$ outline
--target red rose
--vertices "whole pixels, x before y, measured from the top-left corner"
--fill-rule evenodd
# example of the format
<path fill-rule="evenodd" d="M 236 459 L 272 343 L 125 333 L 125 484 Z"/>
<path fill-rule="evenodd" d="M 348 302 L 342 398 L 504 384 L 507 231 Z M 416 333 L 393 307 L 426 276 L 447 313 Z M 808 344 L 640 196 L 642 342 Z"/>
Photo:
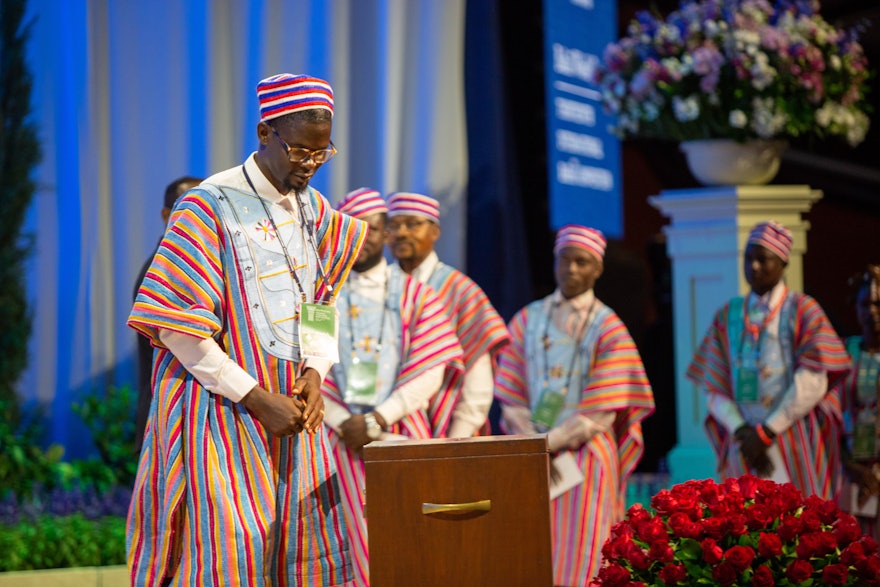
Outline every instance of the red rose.
<path fill-rule="evenodd" d="M 687 572 L 685 567 L 680 564 L 668 564 L 661 569 L 659 573 L 659 578 L 667 585 L 675 585 L 686 580 L 687 578 Z"/>
<path fill-rule="evenodd" d="M 800 517 L 803 529 L 807 532 L 813 532 L 821 530 L 822 525 L 820 516 L 818 512 L 814 510 L 804 510 Z"/>
<path fill-rule="evenodd" d="M 747 519 L 746 523 L 749 529 L 754 530 L 759 530 L 768 528 L 775 518 L 776 516 L 765 504 L 754 504 L 746 510 L 746 515 Z"/>
<path fill-rule="evenodd" d="M 777 534 L 767 533 L 761 532 L 758 543 L 758 552 L 762 557 L 769 558 L 780 555 L 782 551 L 782 542 Z"/>
<path fill-rule="evenodd" d="M 816 533 L 808 533 L 800 535 L 796 549 L 796 553 L 799 558 L 804 559 L 808 559 L 814 556 L 818 556 L 822 549 L 822 544 L 820 534 Z"/>
<path fill-rule="evenodd" d="M 737 572 L 741 572 L 750 567 L 755 557 L 755 552 L 751 547 L 738 545 L 730 548 L 724 554 L 724 560 L 732 565 Z"/>
<path fill-rule="evenodd" d="M 648 556 L 652 560 L 666 563 L 671 562 L 674 558 L 674 553 L 668 541 L 662 540 L 658 540 L 651 543 Z"/>
<path fill-rule="evenodd" d="M 736 582 L 738 577 L 738 573 L 730 563 L 723 562 L 712 568 L 712 577 L 717 583 L 723 587 L 728 587 Z"/>
<path fill-rule="evenodd" d="M 700 537 L 702 532 L 701 525 L 690 518 L 689 515 L 683 512 L 675 512 L 669 518 L 668 525 L 673 535 L 679 537 L 696 539 Z"/>
<path fill-rule="evenodd" d="M 777 528 L 777 532 L 782 540 L 786 542 L 792 542 L 801 532 L 801 523 L 799 518 L 789 514 L 782 515 L 780 526 Z"/>
<path fill-rule="evenodd" d="M 855 565 L 861 578 L 876 580 L 880 575 L 880 556 L 873 554 L 865 558 Z"/>
<path fill-rule="evenodd" d="M 845 565 L 857 567 L 865 558 L 864 550 L 862 544 L 858 543 L 851 543 L 843 549 L 840 555 L 840 562 Z"/>
<path fill-rule="evenodd" d="M 822 524 L 829 525 L 835 521 L 840 513 L 839 508 L 836 503 L 830 500 L 825 500 L 815 495 L 810 495 L 805 501 L 806 511 L 817 514 Z"/>
<path fill-rule="evenodd" d="M 862 534 L 858 521 L 852 515 L 841 513 L 841 517 L 832 524 L 832 531 L 840 546 L 845 546 L 859 539 Z"/>
<path fill-rule="evenodd" d="M 668 533 L 662 520 L 659 517 L 641 521 L 637 524 L 635 529 L 637 538 L 644 542 L 649 543 L 661 539 L 668 539 Z"/>
<path fill-rule="evenodd" d="M 842 585 L 846 584 L 848 577 L 848 567 L 842 564 L 837 563 L 831 564 L 823 568 L 822 575 L 822 581 L 828 584 L 835 585 Z"/>
<path fill-rule="evenodd" d="M 737 480 L 738 482 L 739 492 L 747 499 L 754 499 L 756 495 L 758 487 L 758 478 L 752 475 L 743 475 Z"/>
<path fill-rule="evenodd" d="M 651 515 L 642 505 L 637 503 L 630 507 L 627 513 L 627 517 L 630 522 L 634 524 L 636 522 L 649 519 Z"/>
<path fill-rule="evenodd" d="M 728 532 L 734 536 L 741 536 L 747 532 L 746 522 L 747 520 L 746 516 L 742 514 L 732 514 L 727 517 Z"/>
<path fill-rule="evenodd" d="M 637 570 L 645 570 L 650 567 L 651 561 L 647 555 L 639 546 L 632 542 L 630 542 L 626 552 L 623 557 Z"/>
<path fill-rule="evenodd" d="M 752 579 L 752 583 L 754 587 L 772 587 L 776 584 L 772 572 L 766 565 L 761 565 L 756 570 Z"/>
<path fill-rule="evenodd" d="M 708 564 L 713 565 L 718 563 L 722 560 L 723 554 L 723 550 L 714 539 L 708 538 L 701 541 L 702 553 L 702 559 Z"/>
<path fill-rule="evenodd" d="M 785 572 L 787 578 L 796 583 L 804 581 L 811 577 L 813 573 L 813 567 L 807 560 L 797 559 L 790 563 Z"/>
<path fill-rule="evenodd" d="M 626 587 L 630 580 L 631 576 L 629 571 L 622 566 L 615 563 L 612 563 L 599 569 L 598 577 L 601 581 L 601 584 L 607 587 Z"/>
<path fill-rule="evenodd" d="M 727 532 L 727 525 L 725 519 L 722 517 L 712 517 L 702 521 L 702 531 L 707 537 L 719 540 L 725 536 Z"/>

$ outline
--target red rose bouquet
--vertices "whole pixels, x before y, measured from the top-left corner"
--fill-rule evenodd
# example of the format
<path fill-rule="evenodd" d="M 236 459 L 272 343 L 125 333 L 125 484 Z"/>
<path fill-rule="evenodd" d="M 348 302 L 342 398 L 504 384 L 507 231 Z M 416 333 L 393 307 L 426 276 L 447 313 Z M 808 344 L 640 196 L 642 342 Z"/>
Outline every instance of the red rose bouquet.
<path fill-rule="evenodd" d="M 688 481 L 657 493 L 651 500 L 652 512 L 637 504 L 629 508 L 625 520 L 615 525 L 603 548 L 603 566 L 591 585 L 607 587 L 660 587 L 682 585 L 709 585 L 753 587 L 838 585 L 845 586 L 880 586 L 880 554 L 876 540 L 862 534 L 855 517 L 841 511 L 835 503 L 814 496 L 805 498 L 792 484 L 781 484 L 747 475 L 718 484 L 712 480 Z"/>

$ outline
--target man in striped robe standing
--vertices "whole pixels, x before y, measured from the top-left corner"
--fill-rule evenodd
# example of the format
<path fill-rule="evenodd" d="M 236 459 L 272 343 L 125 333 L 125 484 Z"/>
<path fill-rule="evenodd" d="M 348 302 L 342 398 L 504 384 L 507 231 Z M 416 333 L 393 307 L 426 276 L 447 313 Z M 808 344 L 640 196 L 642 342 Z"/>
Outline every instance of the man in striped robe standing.
<path fill-rule="evenodd" d="M 579 225 L 566 225 L 558 231 L 554 247 L 556 291 L 547 297 L 531 303 L 517 313 L 508 325 L 513 342 L 501 352 L 495 392 L 502 409 L 502 427 L 511 434 L 547 433 L 549 449 L 554 455 L 554 469 L 567 459 L 580 482 L 551 501 L 551 518 L 554 586 L 586 586 L 598 572 L 602 558 L 601 549 L 613 525 L 624 517 L 626 482 L 643 454 L 642 421 L 654 411 L 653 395 L 634 341 L 614 311 L 596 298 L 592 287 L 602 272 L 606 240 L 600 231 Z"/>
<path fill-rule="evenodd" d="M 705 427 L 718 459 L 718 470 L 722 478 L 737 477 L 749 472 L 780 482 L 791 482 L 806 495 L 817 495 L 826 500 L 834 498 L 842 482 L 839 440 L 842 423 L 840 397 L 833 385 L 850 370 L 850 361 L 843 344 L 816 300 L 805 294 L 788 290 L 783 280 L 792 244 L 792 233 L 776 221 L 755 224 L 748 237 L 744 257 L 744 274 L 752 290 L 747 296 L 734 298 L 719 309 L 686 374 L 706 395 L 707 415 Z"/>
<path fill-rule="evenodd" d="M 262 80 L 257 87 L 261 119 L 256 128 L 260 148 L 241 165 L 210 177 L 177 201 L 165 234 L 137 296 L 128 323 L 150 339 L 156 349 L 152 374 L 153 396 L 128 518 L 127 546 L 132 585 L 273 586 L 342 585 L 352 578 L 335 462 L 323 427 L 322 380 L 338 351 L 333 333 L 333 300 L 362 247 L 368 229 L 364 223 L 337 212 L 308 183 L 318 168 L 335 154 L 331 136 L 333 93 L 326 81 L 302 75 L 281 74 Z"/>
<path fill-rule="evenodd" d="M 350 533 L 355 586 L 369 586 L 367 529 L 364 515 L 365 477 L 362 448 L 373 440 L 424 439 L 443 435 L 449 425 L 450 409 L 437 410 L 434 414 L 444 418 L 433 422 L 427 409 L 432 398 L 440 406 L 455 404 L 457 390 L 441 387 L 445 377 L 463 373 L 462 350 L 441 304 L 431 288 L 411 278 L 396 265 L 389 265 L 383 257 L 387 209 L 385 202 L 376 190 L 361 188 L 350 193 L 337 207 L 339 211 L 367 222 L 371 230 L 349 279 L 342 288 L 337 303 L 340 316 L 339 363 L 334 365 L 324 383 L 326 413 L 325 422 L 331 430 L 329 437 L 338 463 L 347 524 Z"/>
<path fill-rule="evenodd" d="M 463 382 L 448 378 L 444 384 L 449 389 L 461 384 L 461 399 L 455 404 L 451 424 L 446 435 L 453 438 L 491 433 L 488 418 L 493 396 L 493 380 L 498 351 L 511 340 L 505 324 L 484 292 L 474 281 L 460 271 L 441 262 L 433 247 L 440 236 L 439 202 L 433 198 L 418 193 L 397 192 L 388 198 L 388 244 L 401 269 L 418 281 L 430 285 L 435 291 L 445 307 L 464 353 L 465 372 Z M 439 404 L 435 399 L 431 407 L 431 413 L 446 410 L 448 406 Z M 434 414 L 434 418 L 442 420 L 443 416 Z"/>

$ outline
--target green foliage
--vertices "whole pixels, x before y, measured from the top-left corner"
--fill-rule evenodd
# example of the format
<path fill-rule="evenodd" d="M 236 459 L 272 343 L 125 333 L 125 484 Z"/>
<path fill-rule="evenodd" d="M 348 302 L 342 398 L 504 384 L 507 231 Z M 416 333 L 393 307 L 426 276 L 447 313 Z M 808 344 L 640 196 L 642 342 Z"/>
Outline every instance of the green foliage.
<path fill-rule="evenodd" d="M 22 499 L 30 498 L 38 487 L 51 489 L 68 476 L 69 471 L 61 461 L 64 451 L 60 445 L 52 445 L 45 449 L 40 446 L 43 433 L 42 420 L 38 412 L 21 413 L 17 420 L 0 418 L 0 498 L 10 493 Z M 0 413 L 5 413 L 14 400 L 0 399 Z"/>
<path fill-rule="evenodd" d="M 125 519 L 120 517 L 105 517 L 90 521 L 80 514 L 60 517 L 45 515 L 35 520 L 24 521 L 13 525 L 0 525 L 0 572 L 52 568 L 115 565 L 125 564 Z"/>
<path fill-rule="evenodd" d="M 135 411 L 137 394 L 128 384 L 119 387 L 108 386 L 104 394 L 92 393 L 82 403 L 74 404 L 73 409 L 82 419 L 90 431 L 92 439 L 100 455 L 100 461 L 91 460 L 75 463 L 80 478 L 89 480 L 100 490 L 112 485 L 130 486 L 134 480 L 137 465 L 134 447 L 135 439 Z"/>
<path fill-rule="evenodd" d="M 30 32 L 30 25 L 22 22 L 26 4 L 26 0 L 0 0 L 0 119 L 0 238 L 0 399 L 17 400 L 15 385 L 27 363 L 27 347 L 31 329 L 31 316 L 27 306 L 24 278 L 24 263 L 31 250 L 31 238 L 21 232 L 25 214 L 31 202 L 35 189 L 32 173 L 41 156 L 37 128 L 30 118 L 32 77 L 26 66 L 26 45 Z M 17 421 L 18 403 L 14 401 L 6 404 L 0 416 L 5 420 Z"/>

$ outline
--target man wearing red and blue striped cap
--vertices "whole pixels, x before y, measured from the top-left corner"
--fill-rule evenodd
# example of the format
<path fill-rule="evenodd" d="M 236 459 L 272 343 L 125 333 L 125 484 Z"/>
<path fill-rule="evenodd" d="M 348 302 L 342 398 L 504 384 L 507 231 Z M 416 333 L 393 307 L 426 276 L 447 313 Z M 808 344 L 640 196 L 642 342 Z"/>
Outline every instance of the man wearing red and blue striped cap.
<path fill-rule="evenodd" d="M 750 232 L 744 254 L 744 274 L 752 290 L 747 296 L 734 298 L 718 310 L 687 372 L 687 376 L 706 394 L 707 415 L 705 427 L 718 459 L 718 471 L 724 479 L 752 473 L 781 482 L 791 482 L 805 495 L 815 495 L 827 500 L 834 498 L 842 481 L 839 440 L 842 423 L 840 400 L 833 384 L 850 370 L 850 361 L 843 345 L 817 301 L 805 294 L 788 290 L 783 279 L 793 241 L 791 231 L 773 220 L 757 223 Z"/>
<path fill-rule="evenodd" d="M 364 513 L 365 491 L 365 470 L 361 456 L 363 447 L 374 440 L 423 439 L 441 435 L 449 425 L 449 411 L 437 410 L 432 414 L 446 419 L 433 420 L 427 408 L 432 399 L 437 405 L 455 405 L 455 390 L 442 387 L 444 378 L 460 377 L 464 370 L 462 351 L 442 304 L 430 287 L 413 279 L 394 264 L 388 265 L 383 254 L 388 207 L 377 190 L 361 188 L 350 193 L 336 206 L 339 211 L 367 222 L 371 231 L 349 278 L 338 296 L 340 362 L 334 365 L 324 382 L 325 422 L 330 429 L 329 436 L 338 463 L 345 515 L 350 534 L 355 586 L 369 585 L 367 529 Z"/>
<path fill-rule="evenodd" d="M 332 314 L 320 306 L 331 304 L 357 258 L 368 230 L 364 222 L 335 211 L 323 196 L 308 185 L 313 174 L 337 152 L 330 138 L 334 107 L 332 90 L 326 81 L 306 75 L 281 74 L 264 79 L 256 86 L 261 118 L 256 129 L 260 147 L 242 165 L 217 173 L 183 195 L 174 206 L 166 232 L 139 290 L 128 323 L 149 338 L 154 347 L 153 396 L 128 519 L 127 550 L 133 585 L 263 586 L 341 585 L 352 579 L 347 538 L 335 463 L 322 422 L 324 411 L 320 386 L 337 350 L 335 340 L 321 348 L 311 344 L 316 332 L 332 331 Z"/>
<path fill-rule="evenodd" d="M 397 192 L 388 198 L 388 244 L 401 269 L 418 281 L 430 285 L 443 302 L 463 349 L 466 370 L 463 381 L 448 379 L 445 384 L 449 389 L 461 385 L 461 397 L 454 407 L 451 424 L 446 434 L 450 437 L 465 437 L 489 433 L 488 414 L 492 404 L 494 368 L 498 351 L 509 342 L 509 335 L 503 321 L 482 289 L 464 273 L 441 262 L 433 247 L 441 234 L 439 202 L 430 196 L 408 192 Z M 434 401 L 431 412 L 444 412 L 449 408 Z"/>
<path fill-rule="evenodd" d="M 551 491 L 551 524 L 553 551 L 554 585 L 584 586 L 598 573 L 602 558 L 601 549 L 614 524 L 623 518 L 627 480 L 643 454 L 642 421 L 654 411 L 653 396 L 638 351 L 627 330 L 614 311 L 597 299 L 592 288 L 602 272 L 606 240 L 600 230 L 572 224 L 560 228 L 554 244 L 556 292 L 528 305 L 516 314 L 509 324 L 512 343 L 502 351 L 495 385 L 496 395 L 502 407 L 502 424 L 507 432 L 517 434 L 547 433 L 549 450 L 556 455 L 553 469 L 562 472 L 567 461 L 572 476 L 571 488 L 559 495 Z"/>

